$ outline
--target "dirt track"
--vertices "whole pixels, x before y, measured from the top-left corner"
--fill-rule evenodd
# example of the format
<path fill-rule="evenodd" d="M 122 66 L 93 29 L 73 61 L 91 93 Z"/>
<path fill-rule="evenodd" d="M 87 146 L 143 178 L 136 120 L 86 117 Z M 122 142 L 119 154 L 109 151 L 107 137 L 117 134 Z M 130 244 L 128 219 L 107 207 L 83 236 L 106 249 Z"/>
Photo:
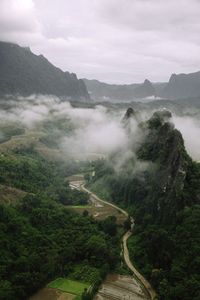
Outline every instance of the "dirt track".
<path fill-rule="evenodd" d="M 87 189 L 83 186 L 84 182 L 84 180 L 83 176 L 79 175 L 67 177 L 70 183 L 70 187 L 73 189 L 77 189 L 82 190 L 88 193 L 89 195 L 89 202 L 87 206 L 86 207 L 82 206 L 82 207 L 78 206 L 70 207 L 72 209 L 76 211 L 76 212 L 83 213 L 83 211 L 87 210 L 89 214 L 93 216 L 94 219 L 98 220 L 102 220 L 108 217 L 109 216 L 115 216 L 117 221 L 117 223 L 122 225 L 129 215 L 123 210 L 114 205 L 99 198 L 93 193 Z"/>
<path fill-rule="evenodd" d="M 127 246 L 127 242 L 128 238 L 133 234 L 131 233 L 133 232 L 129 231 L 123 236 L 123 241 L 124 259 L 128 267 L 133 273 L 139 281 L 140 282 L 141 282 L 148 294 L 151 300 L 156 299 L 156 294 L 154 290 L 152 288 L 150 284 L 137 270 L 133 265 L 131 261 L 130 261 L 128 248 Z"/>
<path fill-rule="evenodd" d="M 110 299 L 114 300 L 120 299 L 137 300 L 141 299 L 146 300 L 152 300 L 156 299 L 156 293 L 152 288 L 150 284 L 138 271 L 133 265 L 129 257 L 129 253 L 127 243 L 128 238 L 133 234 L 130 230 L 124 234 L 122 241 L 124 260 L 127 266 L 133 273 L 134 277 L 115 275 L 118 276 L 116 280 L 110 277 L 107 278 L 100 288 L 95 298 L 97 300 L 106 300 Z M 77 176 L 79 177 L 74 177 L 70 183 L 71 187 L 75 188 L 80 189 L 90 194 L 90 198 L 105 206 L 109 206 L 116 211 L 122 213 L 120 214 L 124 216 L 125 220 L 128 216 L 127 212 L 113 204 L 103 200 L 86 188 L 84 186 L 84 182 L 83 177 Z M 134 226 L 134 221 L 131 217 L 132 226 Z"/>

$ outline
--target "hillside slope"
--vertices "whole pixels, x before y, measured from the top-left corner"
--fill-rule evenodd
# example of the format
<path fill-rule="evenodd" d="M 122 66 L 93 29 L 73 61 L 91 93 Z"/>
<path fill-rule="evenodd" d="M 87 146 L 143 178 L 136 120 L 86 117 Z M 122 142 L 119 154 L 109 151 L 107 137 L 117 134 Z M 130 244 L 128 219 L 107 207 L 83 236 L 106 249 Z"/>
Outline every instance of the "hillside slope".
<path fill-rule="evenodd" d="M 185 149 L 183 139 L 181 134 L 170 121 L 171 113 L 167 111 L 155 112 L 148 121 L 138 125 L 143 136 L 143 140 L 136 152 L 132 149 L 134 155 L 122 163 L 120 171 L 116 172 L 113 166 L 119 163 L 120 155 L 115 154 L 108 162 L 96 162 L 95 176 L 90 184 L 101 190 L 106 187 L 109 199 L 129 209 L 130 214 L 135 218 L 135 233 L 129 242 L 129 250 L 133 261 L 138 263 L 138 267 L 151 281 L 162 300 L 195 300 L 200 299 L 200 283 L 199 267 L 200 257 L 199 253 L 200 245 L 200 235 L 199 231 L 200 221 L 200 166 L 190 158 Z M 132 131 L 128 130 L 130 141 L 135 139 L 130 135 Z M 130 114 L 130 118 L 135 118 L 134 114 Z"/>
<path fill-rule="evenodd" d="M 110 269 L 114 268 L 119 260 L 119 253 L 120 245 L 117 232 L 114 236 L 107 232 L 103 220 L 100 224 L 87 215 L 77 214 L 68 208 L 70 204 L 75 205 L 87 203 L 88 195 L 80 191 L 71 189 L 65 177 L 72 174 L 71 161 L 59 162 L 47 161 L 38 154 L 33 147 L 12 150 L 0 154 L 0 267 L 0 300 L 26 300 L 54 279 L 62 277 L 90 284 L 99 284 Z"/>
<path fill-rule="evenodd" d="M 89 99 L 87 89 L 84 83 L 81 79 L 77 79 L 77 76 L 68 72 L 64 72 L 52 64 L 42 55 L 37 56 L 31 52 L 29 48 L 24 48 L 12 43 L 0 42 L 0 94 L 18 94 L 26 96 L 32 94 L 49 94 L 66 97 L 70 99 Z"/>

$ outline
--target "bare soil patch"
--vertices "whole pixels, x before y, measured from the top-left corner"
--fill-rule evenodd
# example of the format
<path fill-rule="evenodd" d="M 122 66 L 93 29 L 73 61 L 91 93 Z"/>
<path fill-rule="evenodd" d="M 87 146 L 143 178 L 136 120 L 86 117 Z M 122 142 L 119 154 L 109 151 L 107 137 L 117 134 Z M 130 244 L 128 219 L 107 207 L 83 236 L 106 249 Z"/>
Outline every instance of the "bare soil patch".
<path fill-rule="evenodd" d="M 31 300 L 71 300 L 75 298 L 76 296 L 71 294 L 65 293 L 62 292 L 56 289 L 46 288 L 42 288 L 44 289 L 39 290 L 35 295 L 28 299 Z"/>
<path fill-rule="evenodd" d="M 130 300 L 148 300 L 148 299 L 141 288 L 140 284 L 137 281 L 137 280 L 130 276 L 126 276 L 114 274 L 109 274 L 106 278 L 106 280 L 104 281 L 94 299 L 95 300 L 110 300 L 108 299 L 115 300 L 119 299 Z"/>
<path fill-rule="evenodd" d="M 109 205 L 110 204 L 103 203 L 95 199 L 91 196 L 90 195 L 89 206 L 85 207 L 69 207 L 72 209 L 82 214 L 85 210 L 87 210 L 89 214 L 93 216 L 96 220 L 102 220 L 108 217 L 109 216 L 115 216 L 118 224 L 123 224 L 124 222 L 127 218 L 120 210 Z"/>

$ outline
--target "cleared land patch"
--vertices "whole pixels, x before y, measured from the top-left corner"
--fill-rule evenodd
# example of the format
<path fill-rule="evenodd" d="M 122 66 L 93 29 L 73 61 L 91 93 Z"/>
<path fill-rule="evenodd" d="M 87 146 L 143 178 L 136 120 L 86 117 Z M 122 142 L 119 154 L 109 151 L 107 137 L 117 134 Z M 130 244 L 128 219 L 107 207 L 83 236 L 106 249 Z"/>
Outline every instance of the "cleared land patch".
<path fill-rule="evenodd" d="M 48 286 L 50 288 L 58 289 L 58 290 L 69 293 L 79 296 L 81 296 L 84 291 L 84 290 L 89 288 L 90 284 L 86 283 L 78 282 L 80 281 L 75 281 L 63 278 L 59 278 L 49 283 Z"/>
<path fill-rule="evenodd" d="M 88 205 L 84 206 L 71 206 L 68 208 L 72 209 L 81 214 L 86 210 L 88 211 L 89 215 L 91 215 L 97 220 L 101 220 L 105 219 L 109 216 L 115 216 L 118 224 L 123 224 L 124 222 L 127 218 L 120 210 L 108 204 L 101 201 L 91 193 L 90 192 L 90 196 Z M 74 189 L 82 190 L 82 186 L 84 183 L 84 176 L 81 174 L 71 176 L 66 178 L 70 182 L 70 187 Z"/>
<path fill-rule="evenodd" d="M 48 288 L 44 288 L 40 290 L 35 294 L 35 295 L 28 299 L 31 300 L 71 300 L 76 298 L 76 295 L 71 294 L 59 291 L 59 290 Z"/>
<path fill-rule="evenodd" d="M 140 285 L 133 277 L 129 276 L 125 276 L 114 274 L 110 274 L 103 283 L 100 288 L 94 299 L 95 300 L 106 300 L 110 299 L 117 300 L 125 299 L 136 300 L 148 300 L 148 298 L 144 293 Z"/>

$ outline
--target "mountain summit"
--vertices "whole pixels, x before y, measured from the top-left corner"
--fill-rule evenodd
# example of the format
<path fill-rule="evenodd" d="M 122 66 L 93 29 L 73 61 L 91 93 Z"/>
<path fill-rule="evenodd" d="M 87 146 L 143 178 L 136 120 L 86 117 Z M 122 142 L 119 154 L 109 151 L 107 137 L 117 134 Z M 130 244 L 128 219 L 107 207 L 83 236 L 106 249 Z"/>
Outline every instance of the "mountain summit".
<path fill-rule="evenodd" d="M 156 94 L 155 89 L 151 82 L 147 79 L 145 79 L 144 83 L 140 85 L 137 87 L 136 88 L 134 92 L 135 92 L 136 97 L 143 98 L 145 98 L 151 96 L 155 96 Z"/>

